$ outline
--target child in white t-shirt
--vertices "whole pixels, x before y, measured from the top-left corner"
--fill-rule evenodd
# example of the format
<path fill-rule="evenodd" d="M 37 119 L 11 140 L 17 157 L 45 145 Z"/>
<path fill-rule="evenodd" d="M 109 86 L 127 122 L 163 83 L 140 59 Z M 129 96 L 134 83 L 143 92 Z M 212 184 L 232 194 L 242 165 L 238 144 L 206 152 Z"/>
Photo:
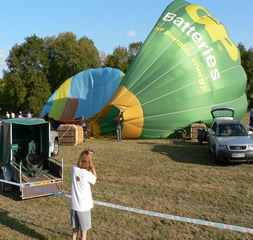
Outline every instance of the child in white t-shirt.
<path fill-rule="evenodd" d="M 93 202 L 90 184 L 95 184 L 97 176 L 92 159 L 92 155 L 90 150 L 86 150 L 81 152 L 77 165 L 72 166 L 72 183 L 71 206 L 71 223 L 73 231 L 72 232 L 72 239 L 77 239 L 79 230 L 81 231 L 81 239 L 86 239 L 87 232 L 91 227 L 91 211 L 90 211 L 93 206 Z"/>

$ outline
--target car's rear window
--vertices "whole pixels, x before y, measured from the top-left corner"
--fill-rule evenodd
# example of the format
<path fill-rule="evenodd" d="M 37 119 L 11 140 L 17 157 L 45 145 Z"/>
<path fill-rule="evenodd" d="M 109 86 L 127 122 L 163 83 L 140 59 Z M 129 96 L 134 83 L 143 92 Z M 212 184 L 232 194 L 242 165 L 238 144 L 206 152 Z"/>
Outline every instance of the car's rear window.
<path fill-rule="evenodd" d="M 232 117 L 233 119 L 233 112 L 231 110 L 227 110 L 221 109 L 223 110 L 217 110 L 212 113 L 214 118 L 225 117 Z"/>
<path fill-rule="evenodd" d="M 243 126 L 244 125 L 238 124 L 219 124 L 218 131 L 218 135 L 221 136 L 247 136 L 247 132 Z"/>

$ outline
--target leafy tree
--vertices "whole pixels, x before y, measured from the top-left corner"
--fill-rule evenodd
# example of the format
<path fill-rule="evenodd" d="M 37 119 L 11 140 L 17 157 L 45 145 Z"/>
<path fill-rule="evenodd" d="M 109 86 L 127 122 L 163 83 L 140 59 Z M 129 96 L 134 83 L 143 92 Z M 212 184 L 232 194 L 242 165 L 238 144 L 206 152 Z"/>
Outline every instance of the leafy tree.
<path fill-rule="evenodd" d="M 80 52 L 80 61 L 81 65 L 86 66 L 86 69 L 101 67 L 101 62 L 99 54 L 99 52 L 95 46 L 93 41 L 86 37 L 81 37 L 83 38 L 79 39 L 78 44 Z M 81 68 L 80 71 L 82 70 Z"/>
<path fill-rule="evenodd" d="M 115 56 L 109 54 L 109 56 L 108 54 L 104 61 L 105 66 L 108 67 L 116 68 L 117 66 L 117 60 Z"/>
<path fill-rule="evenodd" d="M 142 46 L 143 45 L 142 41 L 138 42 L 137 42 L 129 44 L 128 55 L 128 59 L 130 65 L 131 63 L 135 57 Z"/>
<path fill-rule="evenodd" d="M 0 81 L 0 113 L 1 111 L 4 112 L 8 111 L 7 104 L 8 106 L 8 98 L 9 100 L 8 94 L 6 90 L 6 80 L 5 82 L 2 78 Z"/>
<path fill-rule="evenodd" d="M 128 52 L 126 48 L 118 46 L 118 47 L 115 48 L 113 54 L 114 55 L 116 59 L 118 64 L 118 68 L 121 70 L 123 71 L 121 72 L 126 72 L 128 68 L 129 64 L 128 63 Z"/>
<path fill-rule="evenodd" d="M 113 54 L 109 55 L 106 56 L 104 60 L 104 65 L 108 67 L 117 68 L 124 72 L 126 72 L 129 66 L 137 54 L 142 45 L 142 42 L 137 42 L 129 44 L 128 49 L 128 51 L 125 47 L 119 46 L 114 49 Z"/>
<path fill-rule="evenodd" d="M 247 75 L 247 79 L 246 94 L 248 99 L 249 107 L 253 107 L 253 68 L 253 49 L 251 48 L 247 50 L 246 49 L 242 43 L 239 43 L 238 47 L 240 51 L 241 57 L 241 63 Z"/>
<path fill-rule="evenodd" d="M 8 57 L 6 61 L 8 67 L 8 71 L 4 71 L 3 82 L 4 87 L 2 96 L 7 97 L 8 101 L 5 105 L 5 109 L 8 107 L 9 111 L 15 111 L 27 109 L 31 110 L 35 115 L 39 115 L 45 103 L 51 94 L 49 85 L 47 79 L 48 70 L 49 68 L 48 53 L 43 39 L 39 38 L 35 35 L 25 38 L 26 42 L 20 45 L 16 45 L 12 48 Z"/>
<path fill-rule="evenodd" d="M 56 39 L 51 38 L 47 38 L 46 40 L 48 48 L 50 63 L 49 76 L 49 80 L 52 92 L 56 90 L 59 86 L 69 78 L 74 75 L 81 71 L 91 68 L 96 68 L 101 66 L 99 55 L 98 51 L 94 45 L 93 41 L 86 37 L 82 37 L 81 39 L 77 40 L 76 35 L 70 32 L 60 33 Z"/>
<path fill-rule="evenodd" d="M 128 52 L 126 48 L 124 47 L 119 46 L 115 48 L 112 55 L 108 55 L 105 60 L 105 62 L 104 60 L 105 66 L 119 69 L 123 72 L 126 72 L 128 68 L 129 65 L 128 60 Z"/>

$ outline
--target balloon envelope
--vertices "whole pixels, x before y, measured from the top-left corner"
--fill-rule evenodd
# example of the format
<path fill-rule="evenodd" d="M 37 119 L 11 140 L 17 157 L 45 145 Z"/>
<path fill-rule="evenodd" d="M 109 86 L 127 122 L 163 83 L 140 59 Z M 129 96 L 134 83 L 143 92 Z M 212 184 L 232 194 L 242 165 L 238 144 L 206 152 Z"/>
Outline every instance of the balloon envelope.
<path fill-rule="evenodd" d="M 242 120 L 247 108 L 247 99 L 245 94 L 246 82 L 246 75 L 241 65 L 239 51 L 228 35 L 227 31 L 220 21 L 216 19 L 204 8 L 198 5 L 193 5 L 183 0 L 176 0 L 167 7 L 157 22 L 133 61 L 119 87 L 108 104 L 93 120 L 97 127 L 97 134 L 106 135 L 115 135 L 114 119 L 119 111 L 123 110 L 124 121 L 122 127 L 122 136 L 126 138 L 166 138 L 179 128 L 184 128 L 200 120 L 207 124 L 211 123 L 212 117 L 210 111 L 214 106 L 226 106 L 234 108 L 236 119 Z"/>
<path fill-rule="evenodd" d="M 101 111 L 110 98 L 118 87 L 123 76 L 123 74 L 120 70 L 113 68 L 99 68 L 95 69 L 90 69 L 79 73 L 64 82 L 55 92 L 49 99 L 45 105 L 41 113 L 41 117 L 45 116 L 46 113 L 49 113 L 49 117 L 57 121 L 62 122 L 66 122 L 71 123 L 78 119 L 79 120 L 83 115 L 87 118 Z"/>

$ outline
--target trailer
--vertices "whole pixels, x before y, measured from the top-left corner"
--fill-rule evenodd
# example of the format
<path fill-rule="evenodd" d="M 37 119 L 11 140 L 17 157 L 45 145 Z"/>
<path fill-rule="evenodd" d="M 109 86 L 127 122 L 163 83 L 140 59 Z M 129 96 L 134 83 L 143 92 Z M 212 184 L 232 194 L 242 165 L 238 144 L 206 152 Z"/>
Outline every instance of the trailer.
<path fill-rule="evenodd" d="M 63 159 L 59 161 L 51 157 L 51 150 L 52 144 L 50 140 L 50 123 L 44 119 L 34 118 L 30 119 L 6 119 L 1 122 L 0 127 L 0 178 L 9 181 L 14 181 L 20 184 L 21 199 L 24 199 L 49 195 L 49 193 L 27 188 L 25 186 L 35 187 L 56 192 L 63 192 Z M 0 191 L 12 191 L 12 186 L 6 183 L 0 182 Z"/>

